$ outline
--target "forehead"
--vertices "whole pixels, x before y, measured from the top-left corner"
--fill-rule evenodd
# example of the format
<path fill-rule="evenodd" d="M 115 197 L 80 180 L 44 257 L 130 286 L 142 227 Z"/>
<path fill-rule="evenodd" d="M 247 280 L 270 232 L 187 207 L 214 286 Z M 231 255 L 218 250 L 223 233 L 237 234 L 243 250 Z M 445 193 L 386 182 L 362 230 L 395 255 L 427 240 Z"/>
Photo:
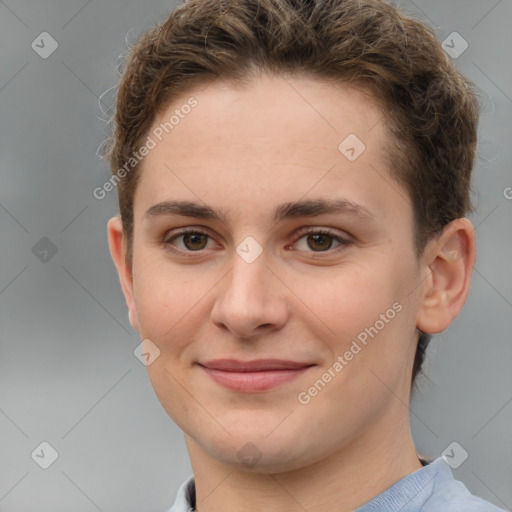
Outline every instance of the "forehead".
<path fill-rule="evenodd" d="M 256 76 L 245 87 L 236 87 L 226 81 L 217 81 L 196 89 L 177 98 L 154 119 L 152 131 L 161 131 L 156 134 L 159 141 L 162 137 L 170 142 L 180 142 L 190 134 L 189 127 L 197 138 L 201 137 L 201 149 L 231 145 L 236 141 L 255 144 L 260 140 L 270 141 L 282 147 L 288 143 L 318 145 L 337 148 L 338 143 L 351 133 L 357 136 L 369 145 L 382 142 L 385 126 L 381 121 L 382 115 L 373 97 L 361 87 L 330 83 L 308 76 L 294 77 L 285 75 L 261 74 Z M 191 109 L 188 105 L 193 97 L 195 104 Z M 179 145 L 175 144 L 174 153 L 179 152 Z"/>
<path fill-rule="evenodd" d="M 267 75 L 259 75 L 244 87 L 237 87 L 225 82 L 213 82 L 205 88 L 198 88 L 176 99 L 156 117 L 149 133 L 154 145 L 142 162 L 140 179 L 134 202 L 153 203 L 168 200 L 170 195 L 197 200 L 218 200 L 237 207 L 259 203 L 266 206 L 273 196 L 281 202 L 296 200 L 314 189 L 315 195 L 331 193 L 337 189 L 356 200 L 376 203 L 386 210 L 383 180 L 392 181 L 387 174 L 388 165 L 385 149 L 387 135 L 381 113 L 376 104 L 364 90 L 320 81 L 314 78 Z"/>

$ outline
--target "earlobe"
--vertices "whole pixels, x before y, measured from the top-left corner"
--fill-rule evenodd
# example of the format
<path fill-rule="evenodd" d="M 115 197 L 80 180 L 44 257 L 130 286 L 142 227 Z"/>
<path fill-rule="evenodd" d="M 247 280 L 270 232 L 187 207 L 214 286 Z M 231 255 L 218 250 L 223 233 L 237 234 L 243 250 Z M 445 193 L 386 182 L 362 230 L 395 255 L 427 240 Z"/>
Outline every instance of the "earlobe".
<path fill-rule="evenodd" d="M 466 218 L 461 218 L 453 221 L 445 227 L 440 237 L 430 242 L 425 250 L 423 264 L 427 267 L 428 277 L 421 288 L 421 305 L 418 315 L 417 326 L 421 331 L 432 334 L 444 331 L 461 311 L 469 293 L 471 279 L 476 257 L 476 246 L 474 228 L 470 221 Z"/>
<path fill-rule="evenodd" d="M 120 216 L 117 216 L 110 219 L 107 226 L 108 234 L 108 238 L 110 253 L 117 270 L 122 290 L 127 304 L 130 323 L 135 330 L 139 331 L 138 318 L 134 300 L 132 268 L 127 264 L 125 256 L 125 237 Z"/>

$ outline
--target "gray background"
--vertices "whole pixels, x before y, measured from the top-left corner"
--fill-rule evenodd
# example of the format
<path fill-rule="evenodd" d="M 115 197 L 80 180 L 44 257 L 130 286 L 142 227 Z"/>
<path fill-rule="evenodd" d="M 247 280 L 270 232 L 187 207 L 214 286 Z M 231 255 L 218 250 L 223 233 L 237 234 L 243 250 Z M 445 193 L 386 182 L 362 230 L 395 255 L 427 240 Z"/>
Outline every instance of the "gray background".
<path fill-rule="evenodd" d="M 98 98 L 116 84 L 115 60 L 127 49 L 125 37 L 134 42 L 140 33 L 167 15 L 175 3 L 162 0 L 8 0 L 0 3 L 0 165 L 1 175 L 0 198 L 1 259 L 0 272 L 0 511 L 162 511 L 171 506 L 180 483 L 192 473 L 182 433 L 162 409 L 152 389 L 145 368 L 133 354 L 140 340 L 129 324 L 125 304 L 107 245 L 106 221 L 118 211 L 114 192 L 99 202 L 91 193 L 109 177 L 108 170 L 95 154 L 107 133 Z M 438 457 L 449 444 L 456 440 L 470 455 L 454 473 L 473 492 L 508 510 L 512 509 L 512 343 L 512 277 L 510 273 L 512 201 L 511 145 L 512 123 L 512 0 L 420 0 L 399 2 L 406 12 L 434 27 L 441 42 L 456 30 L 470 45 L 455 61 L 458 68 L 482 88 L 479 155 L 474 174 L 478 212 L 471 217 L 477 227 L 478 255 L 470 297 L 463 311 L 446 332 L 435 337 L 429 350 L 426 371 L 430 380 L 423 378 L 411 404 L 411 424 L 418 449 L 430 457 Z M 43 440 L 49 442 L 60 455 L 45 471 L 30 456 Z M 59 43 L 56 51 L 44 60 L 30 45 L 45 30 Z M 112 104 L 111 92 L 102 99 L 105 108 Z"/>

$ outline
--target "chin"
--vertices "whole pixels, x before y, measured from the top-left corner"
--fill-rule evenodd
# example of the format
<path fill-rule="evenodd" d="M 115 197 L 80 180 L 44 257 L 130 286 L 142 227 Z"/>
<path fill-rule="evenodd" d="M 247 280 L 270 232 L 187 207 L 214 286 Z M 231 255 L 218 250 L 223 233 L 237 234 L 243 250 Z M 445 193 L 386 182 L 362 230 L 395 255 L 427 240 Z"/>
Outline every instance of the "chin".
<path fill-rule="evenodd" d="M 210 455 L 218 461 L 222 463 L 240 470 L 257 473 L 280 473 L 295 470 L 308 465 L 308 458 L 298 453 L 292 440 L 287 446 L 277 446 L 272 442 L 254 442 L 241 439 L 237 437 L 230 445 L 224 449 L 219 449 L 218 445 L 210 446 Z"/>
<path fill-rule="evenodd" d="M 329 453 L 330 449 L 326 448 L 326 454 L 312 452 L 312 443 L 304 437 L 304 429 L 290 429 L 284 428 L 284 423 L 273 431 L 270 422 L 260 429 L 247 425 L 245 429 L 239 425 L 226 429 L 231 433 L 232 437 L 222 429 L 217 429 L 214 436 L 205 437 L 205 431 L 201 432 L 199 437 L 194 436 L 195 442 L 216 461 L 239 470 L 257 473 L 281 473 L 300 469 L 321 459 Z M 273 424 L 277 426 L 282 419 L 282 417 Z"/>

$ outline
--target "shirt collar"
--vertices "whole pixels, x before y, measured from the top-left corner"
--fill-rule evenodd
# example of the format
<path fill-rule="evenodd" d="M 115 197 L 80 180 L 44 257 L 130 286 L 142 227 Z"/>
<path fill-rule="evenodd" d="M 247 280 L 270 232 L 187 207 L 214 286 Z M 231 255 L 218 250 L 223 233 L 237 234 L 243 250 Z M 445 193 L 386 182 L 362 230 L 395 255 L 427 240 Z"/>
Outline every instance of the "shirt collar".
<path fill-rule="evenodd" d="M 406 512 L 419 510 L 432 494 L 437 479 L 446 481 L 453 478 L 450 468 L 441 456 L 440 457 L 421 468 L 407 475 L 359 508 L 354 512 L 372 512 L 376 511 L 389 512 Z"/>
<path fill-rule="evenodd" d="M 195 506 L 196 497 L 195 490 L 195 483 L 193 474 L 186 479 L 180 487 L 177 494 L 175 502 L 173 506 L 168 512 L 188 512 L 194 510 Z"/>
<path fill-rule="evenodd" d="M 406 476 L 355 511 L 358 512 L 373 512 L 377 511 L 386 512 L 405 512 L 417 510 L 430 496 L 433 491 L 436 477 L 440 476 L 442 480 L 454 479 L 449 466 L 441 456 L 422 468 Z M 195 508 L 196 495 L 194 478 L 191 474 L 179 488 L 175 502 L 169 512 L 189 512 Z"/>

